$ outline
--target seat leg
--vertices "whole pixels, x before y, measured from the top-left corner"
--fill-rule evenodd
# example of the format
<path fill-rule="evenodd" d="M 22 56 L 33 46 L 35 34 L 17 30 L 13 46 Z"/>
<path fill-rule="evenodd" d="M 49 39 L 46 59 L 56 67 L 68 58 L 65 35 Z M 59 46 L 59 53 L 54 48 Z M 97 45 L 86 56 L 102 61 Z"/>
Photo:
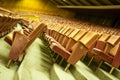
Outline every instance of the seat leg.
<path fill-rule="evenodd" d="M 61 65 L 64 59 L 63 57 L 59 63 L 59 65 Z"/>
<path fill-rule="evenodd" d="M 55 52 L 53 52 L 52 56 L 54 59 L 55 53 Z"/>
<path fill-rule="evenodd" d="M 88 67 L 90 65 L 94 58 L 94 57 L 93 55 L 88 64 Z"/>
<path fill-rule="evenodd" d="M 55 63 L 59 57 L 59 55 L 57 55 L 55 59 Z"/>
<path fill-rule="evenodd" d="M 54 60 L 55 61 L 53 56 L 51 55 L 53 54 L 50 54 L 50 58 L 54 64 Z"/>
<path fill-rule="evenodd" d="M 83 61 L 84 61 L 84 60 L 86 56 L 87 55 L 83 55 L 82 59 L 80 60 Z"/>
<path fill-rule="evenodd" d="M 116 67 L 112 67 L 109 73 L 111 74 L 115 68 Z"/>
<path fill-rule="evenodd" d="M 68 63 L 64 70 L 65 71 L 67 71 L 71 64 L 69 63 Z"/>
<path fill-rule="evenodd" d="M 11 59 L 10 59 L 7 64 L 6 67 L 9 68 L 12 61 Z"/>
<path fill-rule="evenodd" d="M 100 61 L 100 62 L 97 68 L 100 68 L 101 64 L 102 66 L 103 61 Z"/>

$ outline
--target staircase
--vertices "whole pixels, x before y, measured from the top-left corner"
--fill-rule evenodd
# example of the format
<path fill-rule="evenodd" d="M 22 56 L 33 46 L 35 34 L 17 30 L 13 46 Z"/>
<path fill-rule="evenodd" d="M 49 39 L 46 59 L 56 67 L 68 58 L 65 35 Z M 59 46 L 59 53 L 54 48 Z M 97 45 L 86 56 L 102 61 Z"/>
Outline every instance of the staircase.
<path fill-rule="evenodd" d="M 26 51 L 27 54 L 26 55 L 24 58 L 24 59 L 21 64 L 15 63 L 12 64 L 10 68 L 11 69 L 6 68 L 5 66 L 8 60 L 8 55 L 10 48 L 10 47 L 3 39 L 2 37 L 0 40 L 0 45 L 1 43 L 0 50 L 0 80 L 34 80 L 120 80 L 120 70 L 118 69 L 114 70 L 113 74 L 110 74 L 101 68 L 97 69 L 96 70 L 96 66 L 91 65 L 93 64 L 95 65 L 94 61 L 89 67 L 86 64 L 87 61 L 80 61 L 76 64 L 70 67 L 70 71 L 69 69 L 66 73 L 63 69 L 63 68 L 62 64 L 61 66 L 56 63 L 53 63 L 51 59 L 50 52 L 46 44 L 47 44 L 41 36 L 39 39 L 38 37 Z M 108 66 L 110 66 L 106 63 L 103 63 Z"/>

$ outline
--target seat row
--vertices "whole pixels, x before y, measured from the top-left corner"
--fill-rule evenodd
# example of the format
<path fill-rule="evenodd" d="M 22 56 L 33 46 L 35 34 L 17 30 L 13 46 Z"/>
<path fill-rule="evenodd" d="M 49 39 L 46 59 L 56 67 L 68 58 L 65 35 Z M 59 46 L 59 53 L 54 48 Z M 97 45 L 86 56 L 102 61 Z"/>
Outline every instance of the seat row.
<path fill-rule="evenodd" d="M 114 26 L 108 26 L 102 25 L 95 23 L 90 23 L 90 22 L 86 20 L 87 21 L 82 21 L 81 19 L 69 18 L 65 18 L 58 16 L 43 15 L 40 16 L 41 20 L 42 21 L 47 24 L 50 24 L 48 23 L 53 24 L 59 24 L 64 26 L 64 25 L 78 28 L 83 29 L 85 29 L 97 32 L 102 33 L 106 33 L 114 35 L 120 35 L 120 29 L 118 28 L 114 28 Z M 104 24 L 104 19 L 103 22 Z M 102 23 L 102 20 L 101 21 Z"/>
<path fill-rule="evenodd" d="M 21 19 L 17 18 L 12 18 L 14 17 L 3 15 L 5 16 L 1 15 L 0 16 L 0 35 L 1 37 L 10 32 L 12 28 L 13 29 Z"/>
<path fill-rule="evenodd" d="M 90 64 L 96 55 L 98 57 L 98 55 L 101 62 L 105 61 L 109 63 L 113 66 L 111 70 L 110 71 L 111 74 L 114 68 L 118 68 L 120 64 L 120 63 L 116 61 L 118 61 L 120 60 L 119 53 L 120 53 L 119 44 L 120 40 L 120 36 L 116 35 L 113 35 L 105 33 L 94 32 L 89 30 L 73 28 L 74 27 L 70 27 L 55 25 L 50 25 L 45 31 L 45 38 L 48 42 L 52 51 L 53 51 L 57 54 L 55 62 L 60 55 L 62 58 L 60 62 L 58 63 L 60 64 L 62 63 L 64 59 L 68 62 L 67 67 L 66 65 L 65 72 L 69 67 L 71 65 L 78 63 L 76 62 L 83 58 L 83 60 L 86 55 L 90 57 L 91 57 L 91 59 L 88 65 L 90 65 Z M 110 57 L 110 61 L 106 59 L 105 55 Z M 103 53 L 99 53 L 96 51 L 101 51 L 105 52 Z M 104 53 L 110 53 L 106 55 Z M 97 53 L 98 54 L 94 53 L 97 52 Z M 101 63 L 99 66 L 100 67 Z"/>

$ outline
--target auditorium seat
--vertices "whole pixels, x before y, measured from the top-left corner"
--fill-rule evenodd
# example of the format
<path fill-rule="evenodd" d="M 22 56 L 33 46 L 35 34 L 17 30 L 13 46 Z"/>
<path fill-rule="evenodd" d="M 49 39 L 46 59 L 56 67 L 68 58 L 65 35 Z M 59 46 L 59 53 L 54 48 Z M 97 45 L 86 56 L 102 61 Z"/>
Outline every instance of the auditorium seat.
<path fill-rule="evenodd" d="M 96 55 L 98 56 L 102 59 L 101 62 L 100 62 L 98 67 L 100 67 L 103 62 L 103 61 L 107 62 L 112 65 L 112 67 L 109 73 L 111 74 L 116 67 L 117 69 L 120 65 L 120 42 L 114 46 L 108 53 L 103 53 L 105 52 L 99 51 Z"/>
<path fill-rule="evenodd" d="M 120 36 L 116 35 L 111 35 L 109 39 L 108 38 L 107 42 L 105 49 L 104 53 L 105 51 L 105 53 L 111 51 L 109 50 L 115 46 L 113 45 L 116 45 L 120 40 Z"/>
<path fill-rule="evenodd" d="M 94 58 L 95 60 L 95 61 L 99 62 L 102 61 L 102 57 L 107 56 L 105 55 L 109 55 L 106 53 L 110 53 L 110 50 L 111 52 L 114 48 L 117 43 L 118 45 L 118 43 L 120 40 L 120 36 L 114 35 L 112 35 L 108 37 L 109 38 L 105 40 L 104 38 L 102 39 L 103 38 L 98 38 L 101 39 L 97 41 L 95 48 L 93 48 L 93 50 L 91 52 L 93 55 L 91 59 L 88 64 L 88 67 Z M 95 55 L 101 53 L 102 52 L 103 55 L 97 56 L 99 55 Z M 110 74 L 112 71 L 111 69 Z"/>
<path fill-rule="evenodd" d="M 110 36 L 111 35 L 104 33 L 103 32 L 97 41 L 96 41 L 94 45 L 92 45 L 87 55 L 87 56 L 92 57 L 89 63 L 88 64 L 89 66 L 92 61 L 94 57 L 93 50 L 94 49 L 95 49 L 99 50 L 97 49 L 102 50 L 104 51 L 107 39 L 108 40 Z"/>
<path fill-rule="evenodd" d="M 9 55 L 9 60 L 6 66 L 7 67 L 9 67 L 11 62 L 13 61 L 17 61 L 21 62 L 23 58 L 24 54 L 25 56 L 25 51 L 28 46 L 35 40 L 40 33 L 42 33 L 43 29 L 47 27 L 46 26 L 44 23 L 39 23 L 34 31 L 32 33 L 31 32 L 29 36 L 27 36 L 18 32 L 15 33 L 15 36 L 13 41 L 11 47 Z"/>
<path fill-rule="evenodd" d="M 120 40 L 120 36 L 115 35 L 103 34 L 102 35 L 97 41 L 96 44 L 91 50 L 89 53 L 89 57 L 91 54 L 92 56 L 88 64 L 88 67 L 94 58 L 95 58 L 95 61 L 99 62 L 101 60 L 98 56 L 94 55 L 98 53 L 97 52 L 101 51 L 105 53 L 108 53 Z"/>
<path fill-rule="evenodd" d="M 0 18 L 0 27 L 1 25 L 0 30 L 0 37 L 1 37 L 5 35 L 9 32 L 11 31 L 11 28 L 12 30 L 21 19 L 19 18 L 14 18 L 10 16 L 6 15 L 1 15 Z"/>
<path fill-rule="evenodd" d="M 71 47 L 70 51 L 66 50 L 63 46 L 56 43 L 52 43 L 50 46 L 51 49 L 59 55 L 63 57 L 63 58 L 67 60 L 68 64 L 65 69 L 65 71 L 69 68 L 70 64 L 74 65 L 75 63 L 83 57 L 83 55 L 86 55 L 88 50 L 92 44 L 96 41 L 99 36 L 99 34 L 92 32 L 89 31 L 84 37 L 83 35 L 83 38 L 78 41 L 73 45 L 72 44 L 72 49 Z"/>

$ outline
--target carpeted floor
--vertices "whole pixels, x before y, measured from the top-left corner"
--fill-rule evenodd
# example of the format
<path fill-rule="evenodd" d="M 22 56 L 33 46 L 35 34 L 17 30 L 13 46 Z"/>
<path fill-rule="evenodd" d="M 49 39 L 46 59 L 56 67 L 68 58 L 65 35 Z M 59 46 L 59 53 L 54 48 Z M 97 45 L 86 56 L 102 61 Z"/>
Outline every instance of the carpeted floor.
<path fill-rule="evenodd" d="M 7 79 L 12 80 L 14 80 L 14 78 L 18 68 L 18 65 L 14 65 L 12 64 L 10 69 L 9 69 L 5 67 L 7 63 L 8 59 L 8 54 L 10 50 L 10 46 L 2 39 L 4 38 L 0 39 L 0 80 L 9 80 Z"/>
<path fill-rule="evenodd" d="M 1 44 L 0 49 L 0 80 L 48 80 L 50 79 L 49 72 L 50 74 L 50 69 L 52 65 L 52 63 L 50 59 L 49 52 L 46 47 L 42 40 L 41 40 L 38 38 L 36 39 L 26 51 L 26 57 L 25 55 L 24 59 L 20 65 L 13 63 L 11 64 L 10 69 L 9 69 L 5 67 L 7 63 L 8 59 L 9 51 L 10 51 L 10 47 L 3 39 L 2 37 L 0 40 L 0 46 Z"/>
<path fill-rule="evenodd" d="M 33 41 L 33 43 L 26 51 L 27 54 L 26 55 L 17 72 L 18 72 L 17 77 L 18 75 L 18 79 L 15 80 L 48 80 L 50 79 L 49 76 L 50 71 L 49 71 L 52 65 L 51 61 L 49 60 L 50 58 L 50 56 L 46 54 L 49 54 L 49 51 L 45 50 L 46 52 L 46 53 L 42 51 L 45 51 L 40 49 L 46 49 L 44 45 L 40 39 L 36 39 L 34 43 Z"/>

